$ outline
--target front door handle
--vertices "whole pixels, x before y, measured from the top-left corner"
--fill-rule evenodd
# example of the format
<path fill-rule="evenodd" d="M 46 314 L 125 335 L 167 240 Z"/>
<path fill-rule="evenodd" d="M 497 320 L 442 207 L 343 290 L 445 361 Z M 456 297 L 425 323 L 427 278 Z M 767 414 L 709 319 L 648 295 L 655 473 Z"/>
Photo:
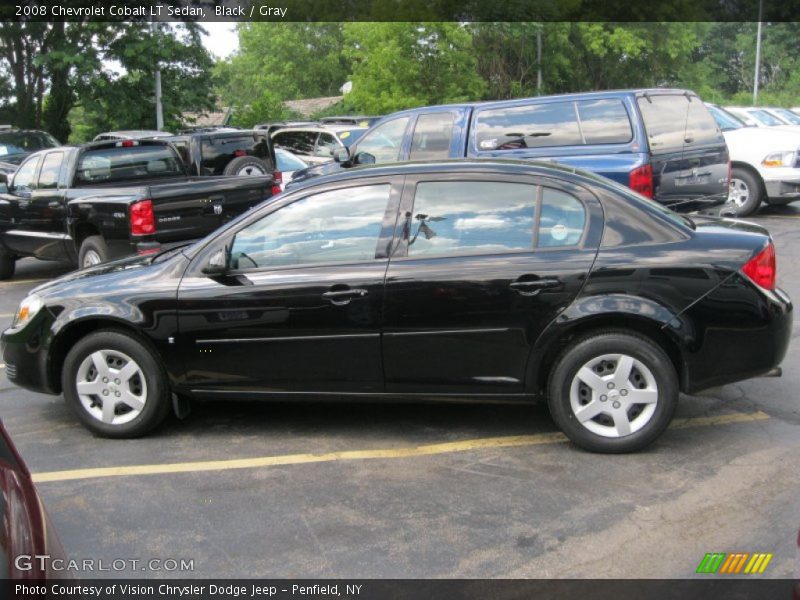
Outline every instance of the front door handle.
<path fill-rule="evenodd" d="M 366 296 L 369 291 L 366 289 L 356 288 L 352 289 L 334 290 L 323 293 L 322 297 L 329 301 L 333 304 L 339 306 L 347 305 L 353 298 L 360 298 Z"/>
<path fill-rule="evenodd" d="M 557 278 L 544 278 L 542 279 L 520 280 L 512 282 L 509 287 L 521 294 L 527 296 L 532 296 L 536 295 L 544 289 L 555 288 L 562 284 Z"/>

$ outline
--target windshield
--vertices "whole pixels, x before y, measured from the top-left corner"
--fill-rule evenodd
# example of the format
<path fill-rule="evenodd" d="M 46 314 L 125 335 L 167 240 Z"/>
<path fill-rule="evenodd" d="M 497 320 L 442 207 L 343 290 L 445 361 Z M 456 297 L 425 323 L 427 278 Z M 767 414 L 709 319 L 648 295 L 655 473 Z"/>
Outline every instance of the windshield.
<path fill-rule="evenodd" d="M 800 116 L 787 109 L 773 109 L 773 112 L 777 114 L 790 124 L 795 125 L 800 125 Z"/>
<path fill-rule="evenodd" d="M 354 142 L 360 138 L 367 129 L 368 128 L 360 128 L 356 129 L 341 131 L 338 134 L 341 141 L 345 146 L 349 148 Z"/>
<path fill-rule="evenodd" d="M 784 124 L 780 120 L 763 110 L 754 110 L 752 111 L 748 111 L 749 115 L 764 125 L 771 126 L 779 126 Z"/>
<path fill-rule="evenodd" d="M 75 175 L 76 182 L 85 184 L 121 182 L 131 180 L 180 176 L 184 174 L 182 166 L 176 153 L 169 145 L 146 145 L 144 146 L 114 147 L 86 151 L 82 154 Z"/>
<path fill-rule="evenodd" d="M 278 149 L 276 152 L 276 157 L 278 170 L 285 172 L 295 171 L 306 168 L 306 163 L 291 153 L 283 150 Z"/>
<path fill-rule="evenodd" d="M 715 106 L 707 106 L 708 109 L 722 131 L 730 131 L 746 127 L 740 120 L 731 113 L 728 112 Z"/>
<path fill-rule="evenodd" d="M 60 145 L 51 135 L 43 132 L 12 132 L 10 133 L 0 133 L 0 156 L 9 156 L 17 154 L 29 154 L 44 149 L 56 147 Z"/>

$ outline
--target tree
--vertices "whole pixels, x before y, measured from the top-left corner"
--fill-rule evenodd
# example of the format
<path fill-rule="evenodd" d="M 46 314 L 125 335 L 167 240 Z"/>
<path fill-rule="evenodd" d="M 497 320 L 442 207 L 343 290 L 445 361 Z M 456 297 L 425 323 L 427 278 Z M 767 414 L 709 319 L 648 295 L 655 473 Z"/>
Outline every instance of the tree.
<path fill-rule="evenodd" d="M 417 106 L 473 100 L 482 96 L 487 88 L 486 83 L 477 72 L 477 63 L 472 48 L 472 39 L 469 29 L 457 23 L 417 23 L 395 22 L 373 23 L 360 22 L 344 24 L 346 52 L 352 63 L 352 90 L 345 98 L 346 105 L 370 114 L 380 114 Z"/>
<path fill-rule="evenodd" d="M 148 23 L 139 21 L 130 23 L 75 22 L 67 23 L 40 23 L 34 22 L 0 23 L 0 71 L 6 74 L 5 85 L 0 91 L 5 100 L 5 116 L 16 126 L 46 128 L 64 142 L 70 135 L 69 114 L 77 114 L 73 109 L 79 105 L 84 123 L 91 123 L 95 132 L 107 127 L 126 128 L 155 127 L 153 102 L 141 101 L 153 98 L 154 64 L 161 64 L 165 118 L 173 125 L 177 125 L 179 116 L 183 111 L 210 108 L 213 104 L 208 84 L 208 74 L 212 66 L 211 58 L 202 46 L 199 26 L 191 23 L 175 26 L 161 24 L 152 31 Z"/>

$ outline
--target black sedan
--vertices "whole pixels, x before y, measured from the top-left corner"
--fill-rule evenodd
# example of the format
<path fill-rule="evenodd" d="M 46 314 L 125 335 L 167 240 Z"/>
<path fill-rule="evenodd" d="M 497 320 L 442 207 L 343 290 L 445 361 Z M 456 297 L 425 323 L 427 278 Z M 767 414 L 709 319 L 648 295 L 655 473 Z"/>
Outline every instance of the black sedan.
<path fill-rule="evenodd" d="M 529 401 L 546 397 L 554 420 L 577 445 L 593 451 L 625 453 L 652 443 L 670 423 L 680 391 L 691 392 L 771 372 L 782 361 L 790 339 L 792 304 L 776 285 L 775 252 L 769 233 L 756 225 L 724 219 L 682 217 L 613 182 L 585 172 L 543 164 L 494 160 L 396 164 L 359 168 L 309 182 L 250 211 L 198 243 L 150 257 L 136 257 L 78 271 L 35 289 L 21 304 L 13 325 L 2 336 L 7 375 L 17 385 L 52 394 L 63 393 L 80 420 L 96 434 L 111 437 L 141 436 L 161 423 L 170 410 L 196 398 L 250 399 L 348 397 Z"/>

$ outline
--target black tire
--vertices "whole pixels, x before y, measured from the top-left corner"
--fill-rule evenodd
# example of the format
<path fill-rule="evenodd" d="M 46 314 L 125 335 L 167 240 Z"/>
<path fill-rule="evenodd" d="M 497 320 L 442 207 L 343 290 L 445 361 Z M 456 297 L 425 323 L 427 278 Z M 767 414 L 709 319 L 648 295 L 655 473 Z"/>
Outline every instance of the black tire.
<path fill-rule="evenodd" d="M 264 161 L 258 158 L 250 156 L 243 156 L 232 159 L 225 167 L 223 173 L 225 175 L 254 176 L 271 174 L 268 164 Z"/>
<path fill-rule="evenodd" d="M 101 330 L 87 336 L 78 341 L 67 354 L 62 371 L 62 389 L 67 402 L 84 426 L 97 436 L 112 438 L 133 438 L 147 434 L 163 422 L 170 410 L 170 392 L 166 374 L 157 356 L 146 344 L 129 334 L 114 330 Z M 92 382 L 81 376 L 82 366 L 86 360 L 96 365 L 91 356 L 98 351 L 103 352 L 108 358 L 109 373 L 112 377 L 122 371 L 118 365 L 115 370 L 114 363 L 121 354 L 133 360 L 140 371 L 128 383 L 115 387 L 110 381 L 102 392 L 112 391 L 106 396 L 85 394 L 83 401 L 77 390 L 77 380 L 100 385 L 101 374 L 98 370 Z M 107 423 L 102 420 L 102 409 L 106 398 L 113 398 L 114 390 L 122 390 L 124 385 L 137 386 L 143 400 L 143 406 L 136 416 L 131 414 L 135 411 L 123 401 L 115 401 L 113 405 L 115 412 L 111 420 L 131 420 L 119 423 Z M 91 409 L 84 403 L 91 399 Z M 129 363 L 120 362 L 122 369 Z M 142 386 L 141 377 L 145 380 Z"/>
<path fill-rule="evenodd" d="M 731 190 L 729 196 L 729 200 L 735 209 L 737 217 L 745 217 L 754 213 L 760 206 L 765 197 L 764 187 L 758 177 L 748 170 L 738 167 L 732 169 Z M 747 194 L 746 200 L 741 203 L 733 202 L 734 197 L 742 198 L 744 194 Z"/>
<path fill-rule="evenodd" d="M 15 271 L 16 257 L 4 252 L 0 252 L 0 280 L 7 280 L 12 278 Z"/>
<path fill-rule="evenodd" d="M 90 236 L 83 240 L 79 249 L 78 256 L 78 268 L 84 268 L 105 262 L 110 259 L 110 254 L 106 243 L 101 235 Z M 95 263 L 95 258 L 100 260 Z"/>
<path fill-rule="evenodd" d="M 623 453 L 637 451 L 649 445 L 660 436 L 670 423 L 677 405 L 679 390 L 678 379 L 674 366 L 662 348 L 642 335 L 616 330 L 595 333 L 577 340 L 560 355 L 550 375 L 548 387 L 548 403 L 552 417 L 560 428 L 574 444 L 589 451 L 604 453 Z M 580 369 L 606 355 L 617 355 L 630 357 L 644 367 L 642 374 L 635 364 L 626 380 L 631 386 L 629 391 L 622 386 L 601 396 L 576 377 Z M 584 424 L 578 419 L 572 406 L 573 381 L 575 382 L 576 398 L 579 409 L 606 397 L 602 404 L 592 404 L 604 411 Z M 637 391 L 657 398 L 652 411 L 649 404 L 637 404 L 626 409 L 625 399 L 621 397 L 624 391 L 629 401 Z M 607 437 L 588 428 L 606 431 L 606 435 L 619 435 L 614 414 L 624 413 L 632 432 L 618 437 Z M 604 360 L 591 370 L 602 374 L 605 368 L 606 379 L 615 377 L 614 373 L 608 371 L 621 363 Z M 590 394 L 585 398 L 587 387 Z M 602 384 L 611 387 L 610 382 Z"/>

